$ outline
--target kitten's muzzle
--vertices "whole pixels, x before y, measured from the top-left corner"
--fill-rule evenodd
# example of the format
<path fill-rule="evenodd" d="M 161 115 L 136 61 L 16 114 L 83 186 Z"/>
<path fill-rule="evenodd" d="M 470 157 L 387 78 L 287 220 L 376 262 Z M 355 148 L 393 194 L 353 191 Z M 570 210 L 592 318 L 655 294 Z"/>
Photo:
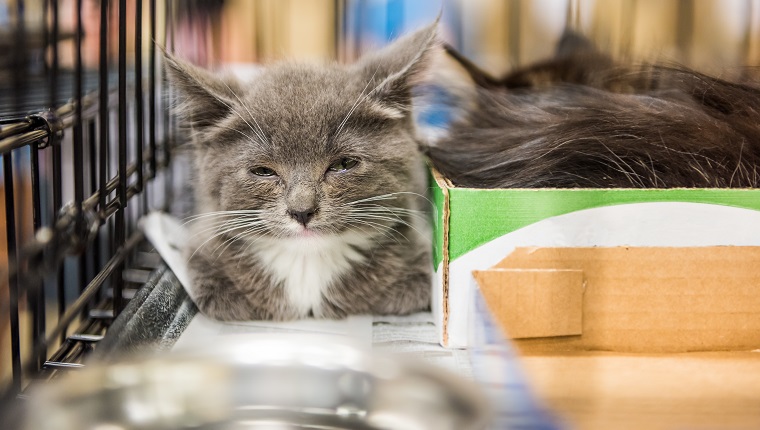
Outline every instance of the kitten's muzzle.
<path fill-rule="evenodd" d="M 305 210 L 288 210 L 289 216 L 294 219 L 305 227 L 314 216 L 316 213 L 316 208 L 312 208 Z"/>

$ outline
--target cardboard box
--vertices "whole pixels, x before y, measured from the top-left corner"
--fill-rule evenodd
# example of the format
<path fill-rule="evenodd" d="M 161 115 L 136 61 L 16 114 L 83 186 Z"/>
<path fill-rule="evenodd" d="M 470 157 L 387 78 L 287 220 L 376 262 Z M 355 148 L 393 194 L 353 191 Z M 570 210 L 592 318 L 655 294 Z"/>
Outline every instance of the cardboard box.
<path fill-rule="evenodd" d="M 683 247 L 760 246 L 760 189 L 475 189 L 455 187 L 437 172 L 433 172 L 432 196 L 437 208 L 437 221 L 434 232 L 434 258 L 436 273 L 432 307 L 437 323 L 440 344 L 447 347 L 459 348 L 468 347 L 468 324 L 475 283 L 472 272 L 490 269 L 518 248 L 535 247 Z M 579 326 L 568 314 L 564 321 L 544 321 L 548 327 L 555 323 L 569 334 Z M 710 319 L 719 320 L 723 317 L 714 313 Z M 709 302 L 718 296 L 704 298 Z"/>
<path fill-rule="evenodd" d="M 577 428 L 645 428 L 649 429 L 698 428 L 748 429 L 760 427 L 760 247 L 725 246 L 699 247 L 517 248 L 491 269 L 473 272 L 487 309 L 520 352 L 520 361 L 533 390 L 564 419 Z"/>
<path fill-rule="evenodd" d="M 433 308 L 442 345 L 454 348 L 473 346 L 469 330 L 474 296 L 480 293 L 495 320 L 519 352 L 519 366 L 533 393 L 573 429 L 754 429 L 760 426 L 760 189 L 522 189 L 488 190 L 457 188 L 434 171 L 433 197 L 438 209 L 435 230 L 435 260 L 437 271 Z"/>
<path fill-rule="evenodd" d="M 701 247 L 517 248 L 491 269 L 473 272 L 479 288 L 501 328 L 523 352 L 598 351 L 655 353 L 706 351 L 745 351 L 760 349 L 760 247 L 723 246 L 719 247 Z"/>

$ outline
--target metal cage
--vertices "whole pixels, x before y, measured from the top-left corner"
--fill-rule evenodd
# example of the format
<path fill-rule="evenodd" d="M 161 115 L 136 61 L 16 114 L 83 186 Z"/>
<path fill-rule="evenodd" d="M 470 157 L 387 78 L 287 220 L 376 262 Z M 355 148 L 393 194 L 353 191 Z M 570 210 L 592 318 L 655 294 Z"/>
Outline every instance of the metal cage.
<path fill-rule="evenodd" d="M 2 216 L 5 222 L 0 242 L 0 340 L 9 346 L 0 346 L 4 404 L 22 397 L 32 383 L 54 377 L 60 372 L 82 366 L 82 361 L 161 260 L 145 244 L 137 223 L 140 216 L 153 209 L 171 210 L 176 179 L 171 162 L 177 134 L 176 124 L 169 114 L 171 96 L 163 80 L 162 55 L 157 45 L 172 51 L 175 31 L 208 31 L 215 2 L 159 0 L 0 0 L 0 153 L 2 157 Z"/>

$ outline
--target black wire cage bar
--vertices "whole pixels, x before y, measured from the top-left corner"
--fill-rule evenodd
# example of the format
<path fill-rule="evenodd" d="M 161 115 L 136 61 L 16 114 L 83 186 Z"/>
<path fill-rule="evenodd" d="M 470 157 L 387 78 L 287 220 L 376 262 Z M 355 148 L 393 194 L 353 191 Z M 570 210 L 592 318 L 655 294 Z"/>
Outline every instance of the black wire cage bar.
<path fill-rule="evenodd" d="M 168 112 L 171 98 L 164 81 L 160 45 L 171 51 L 174 44 L 172 34 L 179 9 L 188 6 L 187 15 L 201 2 L 180 2 L 173 0 L 7 0 L 7 17 L 0 16 L 0 153 L 2 157 L 2 191 L 0 217 L 5 221 L 0 241 L 0 365 L 3 375 L 3 404 L 16 402 L 35 381 L 50 379 L 60 372 L 81 367 L 83 358 L 99 340 L 160 259 L 150 252 L 136 223 L 142 215 L 153 209 L 170 210 L 173 188 L 171 161 L 176 127 Z"/>

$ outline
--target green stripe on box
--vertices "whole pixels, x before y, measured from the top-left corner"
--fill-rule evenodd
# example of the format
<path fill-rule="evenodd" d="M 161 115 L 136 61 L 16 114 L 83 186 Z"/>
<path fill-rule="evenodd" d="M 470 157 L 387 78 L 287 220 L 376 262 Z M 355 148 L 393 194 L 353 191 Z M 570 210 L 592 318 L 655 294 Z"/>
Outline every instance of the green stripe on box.
<path fill-rule="evenodd" d="M 506 189 L 488 190 L 461 188 L 450 188 L 449 193 L 450 202 L 449 255 L 451 261 L 480 246 L 503 235 L 544 219 L 585 209 L 634 203 L 657 202 L 683 202 L 712 204 L 760 210 L 760 189 Z M 442 262 L 443 230 L 442 220 L 443 194 L 441 190 L 433 184 L 433 198 L 438 209 L 438 224 L 435 229 L 435 268 Z"/>

